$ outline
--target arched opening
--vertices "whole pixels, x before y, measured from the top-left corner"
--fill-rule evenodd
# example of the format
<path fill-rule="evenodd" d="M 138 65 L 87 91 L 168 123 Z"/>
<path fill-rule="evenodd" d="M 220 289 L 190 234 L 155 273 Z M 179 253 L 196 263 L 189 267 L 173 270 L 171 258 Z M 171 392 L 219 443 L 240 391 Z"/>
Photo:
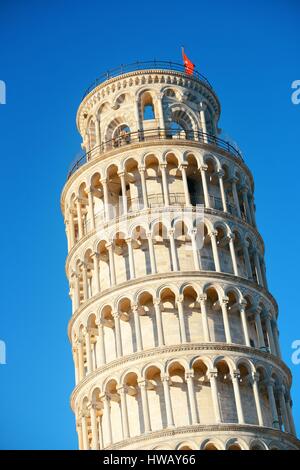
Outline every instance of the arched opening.
<path fill-rule="evenodd" d="M 258 420 L 255 403 L 252 384 L 252 379 L 250 365 L 245 363 L 241 361 L 237 368 L 239 372 L 239 385 L 241 400 L 245 423 L 252 424 L 258 424 Z"/>
<path fill-rule="evenodd" d="M 214 228 L 216 228 L 217 234 L 216 238 L 219 256 L 221 271 L 233 274 L 233 267 L 231 255 L 229 245 L 229 239 L 227 235 L 227 232 L 225 227 L 221 225 L 218 225 Z"/>
<path fill-rule="evenodd" d="M 108 399 L 109 399 L 110 408 L 110 422 L 114 425 L 111 425 L 112 437 L 112 442 L 117 442 L 123 439 L 122 426 L 122 419 L 120 405 L 120 395 L 117 389 L 118 385 L 116 380 L 112 379 L 107 383 L 105 391 Z M 105 435 L 109 436 L 108 431 Z M 109 418 L 107 415 L 106 419 L 108 420 Z M 104 444 L 109 444 L 109 441 Z"/>
<path fill-rule="evenodd" d="M 226 295 L 227 295 L 228 299 L 227 309 L 228 313 L 228 317 L 230 328 L 232 343 L 244 344 L 244 337 L 240 311 L 239 301 L 237 295 L 235 291 L 228 291 Z"/>
<path fill-rule="evenodd" d="M 236 406 L 232 406 L 228 407 L 228 403 L 235 404 L 235 398 L 231 376 L 230 370 L 228 365 L 226 361 L 221 359 L 216 366 L 218 373 L 217 379 L 217 383 L 219 398 L 221 421 L 224 423 L 235 423 L 238 421 L 237 417 Z"/>
<path fill-rule="evenodd" d="M 105 353 L 107 362 L 113 361 L 116 357 L 116 352 L 115 329 L 115 325 L 111 306 L 108 305 L 103 307 L 101 314 L 101 319 L 103 327 Z"/>
<path fill-rule="evenodd" d="M 194 387 L 198 413 L 200 423 L 215 423 L 214 407 L 213 405 L 212 396 L 209 377 L 208 376 L 208 368 L 204 361 L 200 358 L 195 360 L 192 367 L 194 372 Z"/>
<path fill-rule="evenodd" d="M 203 335 L 201 318 L 200 307 L 197 301 L 198 294 L 192 286 L 186 286 L 184 290 L 183 310 L 184 312 L 185 327 L 187 339 L 188 342 L 198 342 L 203 341 Z"/>
<path fill-rule="evenodd" d="M 125 376 L 124 381 L 124 386 L 126 401 L 128 417 L 129 427 L 129 433 L 131 437 L 139 435 L 144 432 L 144 424 L 142 421 L 141 416 L 143 416 L 143 410 L 141 400 L 141 396 L 139 387 L 137 373 L 131 372 Z"/>
<path fill-rule="evenodd" d="M 139 295 L 138 302 L 139 308 L 141 329 L 142 337 L 143 349 L 149 349 L 158 345 L 157 325 L 154 305 L 152 295 L 148 292 L 144 292 Z"/>
<path fill-rule="evenodd" d="M 134 321 L 133 316 L 131 309 L 131 302 L 127 297 L 120 299 L 118 306 L 118 311 L 120 314 L 121 342 L 122 340 L 122 351 L 124 356 L 132 353 L 137 350 L 136 343 L 136 337 Z"/>
<path fill-rule="evenodd" d="M 154 120 L 155 118 L 155 111 L 153 102 L 153 98 L 150 92 L 148 91 L 147 91 L 142 94 L 141 99 L 141 109 L 144 122 L 146 120 Z"/>
<path fill-rule="evenodd" d="M 152 154 L 147 156 L 145 160 L 146 172 L 146 184 L 148 199 L 148 201 L 150 208 L 154 208 L 163 204 L 162 180 L 158 158 Z"/>
<path fill-rule="evenodd" d="M 193 252 L 192 248 L 191 239 L 187 226 L 184 221 L 176 221 L 174 228 L 175 229 L 174 236 L 176 250 L 176 254 L 178 265 L 179 271 L 192 271 L 194 268 Z"/>
<path fill-rule="evenodd" d="M 173 411 L 174 423 L 176 427 L 184 426 L 188 425 L 191 421 L 190 410 L 187 392 L 187 385 L 185 381 L 185 370 L 183 366 L 178 362 L 173 362 L 168 368 L 168 374 L 170 378 L 170 390 L 172 409 Z M 180 406 L 177 404 L 180 403 Z"/>
<path fill-rule="evenodd" d="M 223 319 L 222 314 L 221 307 L 218 294 L 216 290 L 212 287 L 211 287 L 206 290 L 207 299 L 206 301 L 207 315 L 209 328 L 210 338 L 212 342 L 226 342 Z"/>
<path fill-rule="evenodd" d="M 176 344 L 180 344 L 181 341 L 178 314 L 174 292 L 172 292 L 170 288 L 165 288 L 161 293 L 161 311 L 163 327 L 165 339 L 165 344 L 168 345 Z"/>
<path fill-rule="evenodd" d="M 149 366 L 145 372 L 146 386 L 148 399 L 150 420 L 151 424 L 151 430 L 156 431 L 161 429 L 167 427 L 167 421 L 165 405 L 165 400 L 163 386 L 161 378 L 161 370 L 157 366 L 151 365 L 153 366 Z"/>
<path fill-rule="evenodd" d="M 166 227 L 160 222 L 155 224 L 153 228 L 152 239 L 154 247 L 155 256 L 157 268 L 158 273 L 166 272 L 170 272 L 172 269 L 172 261 L 170 249 L 170 242 Z"/>

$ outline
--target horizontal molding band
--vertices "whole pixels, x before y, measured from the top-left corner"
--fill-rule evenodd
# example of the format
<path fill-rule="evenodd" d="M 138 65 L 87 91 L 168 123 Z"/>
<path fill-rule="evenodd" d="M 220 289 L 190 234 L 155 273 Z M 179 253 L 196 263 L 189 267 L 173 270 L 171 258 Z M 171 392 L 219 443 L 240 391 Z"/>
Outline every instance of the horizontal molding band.
<path fill-rule="evenodd" d="M 236 432 L 238 437 L 240 437 L 240 433 L 245 433 L 254 434 L 253 438 L 258 435 L 264 439 L 269 438 L 287 441 L 294 445 L 300 449 L 300 442 L 296 437 L 291 434 L 280 431 L 272 428 L 262 427 L 255 425 L 249 425 L 229 424 L 208 425 L 195 425 L 179 427 L 172 429 L 169 428 L 152 432 L 120 441 L 110 446 L 104 448 L 104 450 L 115 449 L 122 449 L 135 444 L 153 441 L 156 439 L 167 438 L 179 436 L 188 435 L 190 439 L 193 438 L 192 433 L 203 433 L 220 432 L 224 433 L 231 432 Z"/>

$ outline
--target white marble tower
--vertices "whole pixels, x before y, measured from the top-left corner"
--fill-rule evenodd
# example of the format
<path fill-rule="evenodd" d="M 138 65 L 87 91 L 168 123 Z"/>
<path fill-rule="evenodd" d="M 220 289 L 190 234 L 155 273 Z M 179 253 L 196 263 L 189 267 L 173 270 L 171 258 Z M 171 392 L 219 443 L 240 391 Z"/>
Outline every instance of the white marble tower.
<path fill-rule="evenodd" d="M 73 308 L 69 328 L 75 366 L 76 384 L 70 400 L 75 414 L 80 449 L 291 449 L 299 447 L 292 416 L 290 392 L 291 372 L 281 359 L 277 323 L 277 303 L 268 290 L 264 258 L 264 244 L 256 226 L 253 178 L 238 150 L 218 137 L 219 101 L 208 81 L 198 74 L 189 77 L 179 65 L 155 62 L 124 67 L 108 74 L 93 85 L 80 104 L 76 120 L 85 154 L 72 168 L 62 194 L 61 205 L 65 220 L 68 245 L 66 268 Z"/>

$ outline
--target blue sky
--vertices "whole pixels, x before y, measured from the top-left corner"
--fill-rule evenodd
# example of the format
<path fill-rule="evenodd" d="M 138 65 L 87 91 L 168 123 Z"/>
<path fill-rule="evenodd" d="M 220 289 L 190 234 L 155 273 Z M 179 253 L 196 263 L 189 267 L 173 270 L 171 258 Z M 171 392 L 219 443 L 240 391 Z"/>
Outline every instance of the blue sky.
<path fill-rule="evenodd" d="M 100 74 L 109 68 L 138 60 L 165 59 L 181 62 L 180 47 L 183 43 L 190 58 L 213 85 L 221 101 L 222 111 L 220 126 L 241 148 L 255 178 L 258 227 L 266 243 L 266 258 L 269 287 L 279 304 L 281 341 L 284 358 L 294 374 L 293 396 L 295 420 L 300 433 L 300 366 L 291 364 L 291 342 L 300 338 L 299 291 L 299 177 L 300 173 L 299 149 L 300 106 L 291 103 L 291 83 L 300 78 L 299 63 L 299 2 L 289 0 L 216 1 L 192 0 L 188 3 L 153 0 L 148 7 L 140 1 L 115 2 L 85 1 L 66 1 L 0 0 L 0 78 L 7 84 L 7 105 L 0 105 L 0 135 L 2 187 L 1 210 L 1 299 L 0 338 L 7 344 L 7 366 L 0 365 L 0 449 L 69 449 L 77 447 L 74 419 L 68 403 L 74 380 L 71 350 L 67 337 L 67 325 L 71 312 L 64 269 L 66 250 L 65 230 L 60 210 L 59 198 L 69 165 L 80 150 L 80 141 L 75 124 L 75 114 L 85 88 Z"/>

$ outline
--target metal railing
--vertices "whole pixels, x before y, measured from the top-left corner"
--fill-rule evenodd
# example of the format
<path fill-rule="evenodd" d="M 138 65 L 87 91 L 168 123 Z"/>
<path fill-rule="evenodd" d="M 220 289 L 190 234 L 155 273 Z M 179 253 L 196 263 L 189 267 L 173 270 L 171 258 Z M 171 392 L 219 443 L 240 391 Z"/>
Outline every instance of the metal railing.
<path fill-rule="evenodd" d="M 161 140 L 169 140 L 169 139 L 190 141 L 205 144 L 213 145 L 232 154 L 232 155 L 240 160 L 243 160 L 241 153 L 230 143 L 211 134 L 205 133 L 201 131 L 185 130 L 178 131 L 177 129 L 162 129 L 158 128 L 132 132 L 127 132 L 123 135 L 109 140 L 96 146 L 88 152 L 79 157 L 79 158 L 70 168 L 67 178 L 69 179 L 74 172 L 85 163 L 91 160 L 92 157 L 114 149 L 124 147 L 131 144 L 142 142 Z"/>
<path fill-rule="evenodd" d="M 123 64 L 113 69 L 108 70 L 95 79 L 93 83 L 87 88 L 83 96 L 83 99 L 96 87 L 100 84 L 112 78 L 131 72 L 142 70 L 149 70 L 153 69 L 169 71 L 170 70 L 179 72 L 190 78 L 196 78 L 202 82 L 212 90 L 212 86 L 205 76 L 204 76 L 194 69 L 193 74 L 186 74 L 185 70 L 185 66 L 182 64 L 170 61 L 159 61 L 155 59 L 151 61 L 138 61 L 133 63 L 127 64 Z"/>

